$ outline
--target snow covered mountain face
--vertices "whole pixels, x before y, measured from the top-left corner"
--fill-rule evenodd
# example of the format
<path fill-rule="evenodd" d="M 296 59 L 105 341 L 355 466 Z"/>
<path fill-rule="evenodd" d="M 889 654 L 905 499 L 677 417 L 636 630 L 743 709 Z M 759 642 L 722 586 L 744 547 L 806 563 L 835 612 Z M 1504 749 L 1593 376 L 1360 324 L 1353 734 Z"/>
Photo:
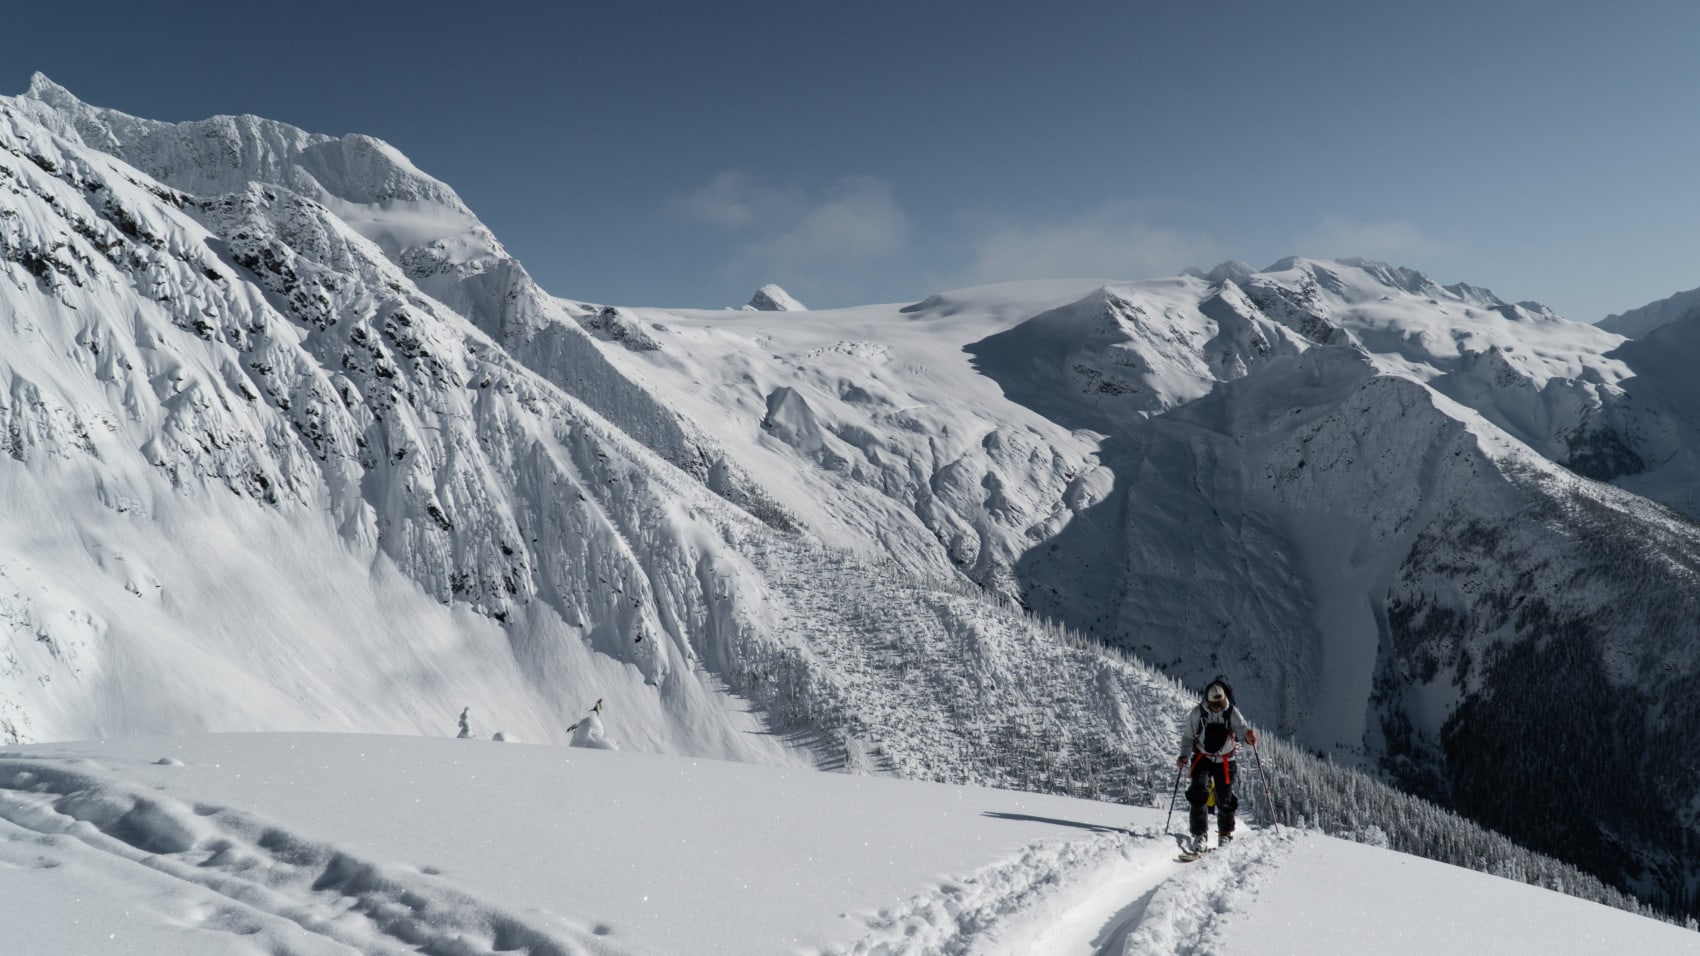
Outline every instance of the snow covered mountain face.
<path fill-rule="evenodd" d="M 30 94 L 0 106 L 0 232 L 7 262 L 0 428 L 8 461 L 0 585 L 13 635 L 2 704 L 8 734 L 32 738 L 104 734 L 132 727 L 320 726 L 418 730 L 437 723 L 452 701 L 500 703 L 509 731 L 539 740 L 595 695 L 581 678 L 574 700 L 548 678 L 563 669 L 677 692 L 666 704 L 645 693 L 625 702 L 654 712 L 644 732 L 667 739 L 663 705 L 682 715 L 723 710 L 719 695 L 685 674 L 696 659 L 678 619 L 649 583 L 663 574 L 700 608 L 726 540 L 691 509 L 701 490 L 650 463 L 654 455 L 520 362 L 493 337 L 442 303 L 511 263 L 451 194 L 378 142 L 357 137 L 337 142 L 248 117 L 169 127 L 84 107 L 39 78 Z M 773 752 L 727 717 L 719 722 L 726 754 Z M 696 630 L 736 641 L 735 614 L 696 620 Z"/>
<path fill-rule="evenodd" d="M 1668 905 L 1693 908 L 1700 803 L 1666 804 L 1700 781 L 1673 719 L 1700 709 L 1700 644 L 1689 579 L 1700 558 L 1700 428 L 1685 366 L 1687 323 L 1637 341 L 1379 262 L 1290 260 L 1139 283 L 1033 282 L 957 290 L 917 302 L 810 313 L 774 286 L 741 311 L 599 307 L 546 294 L 452 192 L 377 139 L 319 136 L 251 116 L 163 124 L 89 106 L 39 76 L 26 95 L 0 101 L 0 628 L 0 736 L 28 740 L 213 729 L 341 729 L 452 734 L 459 711 L 522 740 L 556 740 L 599 697 L 608 736 L 636 749 L 857 768 L 1103 795 L 1165 787 L 1181 693 L 1149 670 L 1072 642 L 1015 604 L 1131 651 L 1195 686 L 1224 671 L 1252 719 L 1423 792 Z"/>
<path fill-rule="evenodd" d="M 1639 338 L 1666 324 L 1700 315 L 1700 288 L 1678 293 L 1666 298 L 1623 313 L 1610 315 L 1597 323 L 1600 328 L 1630 338 Z"/>
<path fill-rule="evenodd" d="M 1036 773 L 1011 759 L 1012 747 L 1083 792 L 1128 792 L 1127 763 L 1149 768 L 1169 746 L 1178 688 L 1153 672 L 1078 646 L 967 585 L 937 550 L 814 531 L 701 427 L 618 361 L 656 350 L 662 331 L 631 313 L 547 296 L 452 193 L 378 140 L 316 136 L 252 116 L 168 125 L 89 106 L 39 76 L 27 94 L 0 103 L 0 596 L 0 740 L 51 740 L 141 732 L 296 729 L 453 733 L 466 706 L 474 735 L 559 743 L 598 698 L 608 738 L 629 748 L 776 763 L 858 767 L 1015 784 Z M 914 676 L 911 662 L 947 649 L 951 659 Z M 1009 689 L 971 708 L 958 703 L 987 685 Z M 912 516 L 898 534 L 928 535 Z"/>
<path fill-rule="evenodd" d="M 1230 263 L 1207 274 L 1128 284 L 1026 283 L 950 292 L 918 303 L 791 315 L 782 323 L 726 313 L 639 310 L 661 347 L 616 358 L 683 408 L 731 409 L 704 426 L 811 527 L 838 527 L 897 552 L 930 542 L 896 530 L 917 520 L 961 571 L 984 587 L 1134 652 L 1197 687 L 1218 671 L 1234 676 L 1247 711 L 1339 760 L 1364 766 L 1675 906 L 1693 869 L 1669 844 L 1671 832 L 1694 833 L 1694 807 L 1658 813 L 1655 797 L 1626 799 L 1597 764 L 1576 759 L 1576 745 L 1654 781 L 1700 774 L 1664 734 L 1680 732 L 1662 717 L 1696 707 L 1695 611 L 1687 587 L 1700 545 L 1691 517 L 1606 483 L 1693 490 L 1693 467 L 1657 449 L 1690 447 L 1680 347 L 1638 353 L 1620 337 L 1465 285 L 1442 287 L 1418 273 L 1366 261 L 1321 262 L 1291 259 L 1260 272 Z M 1621 730 L 1647 722 L 1660 742 L 1643 751 Z"/>

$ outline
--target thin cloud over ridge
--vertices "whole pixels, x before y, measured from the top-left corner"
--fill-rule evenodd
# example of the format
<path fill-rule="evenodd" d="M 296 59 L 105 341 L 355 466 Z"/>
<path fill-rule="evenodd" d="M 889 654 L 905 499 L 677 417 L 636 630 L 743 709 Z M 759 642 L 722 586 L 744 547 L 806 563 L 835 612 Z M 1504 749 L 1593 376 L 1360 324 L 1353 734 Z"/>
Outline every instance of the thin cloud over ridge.
<path fill-rule="evenodd" d="M 1383 260 L 1400 264 L 1452 255 L 1454 249 L 1450 242 L 1427 235 L 1414 224 L 1403 220 L 1359 221 L 1331 214 L 1296 240 L 1294 247 L 1305 250 L 1305 254 L 1323 257 L 1359 257 Z"/>
<path fill-rule="evenodd" d="M 1067 220 L 1030 223 L 1004 223 L 972 241 L 972 258 L 966 270 L 968 282 L 1075 277 L 1142 278 L 1175 274 L 1197 262 L 1213 262 L 1220 257 L 1221 245 L 1210 236 L 1156 225 L 1144 220 L 1137 204 L 1116 201 Z"/>
<path fill-rule="evenodd" d="M 914 250 L 912 219 L 888 181 L 874 176 L 845 176 L 819 189 L 765 183 L 743 170 L 723 170 L 687 194 L 671 198 L 663 207 L 668 215 L 703 226 L 722 236 L 720 273 L 751 283 L 775 281 L 811 298 L 869 299 L 868 276 L 876 269 L 891 279 L 906 273 L 917 294 L 942 288 L 1027 279 L 1079 278 L 1136 279 L 1176 275 L 1189 267 L 1206 267 L 1240 252 L 1206 231 L 1157 221 L 1150 203 L 1114 200 L 1067 218 L 1029 220 L 999 219 L 972 231 L 955 230 L 956 269 L 908 268 L 896 260 Z M 1405 220 L 1363 220 L 1330 214 L 1283 246 L 1317 257 L 1359 256 L 1415 266 L 1454 254 L 1454 246 Z"/>
<path fill-rule="evenodd" d="M 666 208 L 673 214 L 726 230 L 739 230 L 761 222 L 794 217 L 807 205 L 800 190 L 770 187 L 758 184 L 744 171 L 726 169 L 689 194 L 669 201 Z"/>
<path fill-rule="evenodd" d="M 674 214 L 713 227 L 734 237 L 731 253 L 721 267 L 725 273 L 817 286 L 851 287 L 860 270 L 900 253 L 908 246 L 909 218 L 896 199 L 890 182 L 871 176 L 845 176 L 814 195 L 796 187 L 774 187 L 759 182 L 741 170 L 722 171 L 689 195 L 672 199 L 666 206 Z"/>

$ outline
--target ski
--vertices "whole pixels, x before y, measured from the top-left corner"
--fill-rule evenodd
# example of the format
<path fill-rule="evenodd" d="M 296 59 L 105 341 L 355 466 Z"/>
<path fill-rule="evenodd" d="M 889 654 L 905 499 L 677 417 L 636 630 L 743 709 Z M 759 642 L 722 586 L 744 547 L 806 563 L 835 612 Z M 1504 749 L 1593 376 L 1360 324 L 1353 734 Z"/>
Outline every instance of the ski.
<path fill-rule="evenodd" d="M 1215 847 L 1205 846 L 1196 850 L 1186 850 L 1181 852 L 1175 861 L 1184 863 L 1192 862 L 1216 850 L 1223 849 L 1227 844 L 1232 842 L 1232 837 L 1229 837 L 1227 843 L 1218 843 Z"/>

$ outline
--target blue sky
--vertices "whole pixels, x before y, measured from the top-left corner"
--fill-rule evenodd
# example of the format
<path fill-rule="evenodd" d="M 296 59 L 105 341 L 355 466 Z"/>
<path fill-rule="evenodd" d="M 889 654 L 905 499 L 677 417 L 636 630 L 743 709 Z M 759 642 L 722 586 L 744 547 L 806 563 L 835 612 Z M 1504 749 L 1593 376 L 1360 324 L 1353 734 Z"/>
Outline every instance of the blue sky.
<path fill-rule="evenodd" d="M 1693 225 L 1700 221 L 1700 124 L 1695 123 L 1700 5 L 1690 2 L 1258 2 L 815 2 L 321 3 L 92 3 L 9 8 L 0 42 L 0 92 L 21 92 L 38 69 L 90 102 L 164 120 L 253 112 L 320 132 L 377 134 L 454 188 L 551 292 L 593 302 L 708 307 L 741 304 L 759 284 L 775 280 L 811 306 L 906 300 L 980 281 L 1064 275 L 1140 278 L 1237 257 L 1260 267 L 1284 255 L 1377 257 L 1550 306 L 1588 322 L 1700 284 Z"/>

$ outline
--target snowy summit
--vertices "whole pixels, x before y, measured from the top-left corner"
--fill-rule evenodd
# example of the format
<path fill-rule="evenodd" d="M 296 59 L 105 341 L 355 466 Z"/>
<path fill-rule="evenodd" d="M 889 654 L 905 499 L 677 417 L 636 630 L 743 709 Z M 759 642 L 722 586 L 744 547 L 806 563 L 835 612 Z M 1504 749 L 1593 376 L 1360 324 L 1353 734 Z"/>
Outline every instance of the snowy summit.
<path fill-rule="evenodd" d="M 778 285 L 770 283 L 761 287 L 744 308 L 756 311 L 807 311 L 807 308 Z"/>

